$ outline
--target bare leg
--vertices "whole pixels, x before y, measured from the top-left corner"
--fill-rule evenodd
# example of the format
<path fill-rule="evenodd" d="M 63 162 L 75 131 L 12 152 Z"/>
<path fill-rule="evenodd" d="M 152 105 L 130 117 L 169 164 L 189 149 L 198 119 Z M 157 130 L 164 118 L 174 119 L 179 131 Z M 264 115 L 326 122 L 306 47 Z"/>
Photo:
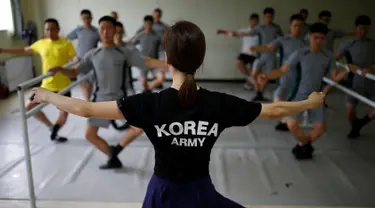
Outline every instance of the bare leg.
<path fill-rule="evenodd" d="M 59 116 L 55 123 L 56 126 L 57 124 L 60 128 L 64 126 L 67 120 L 69 114 L 67 112 L 61 111 L 59 112 Z"/>
<path fill-rule="evenodd" d="M 287 123 L 289 130 L 292 134 L 301 144 L 305 144 L 311 141 L 311 137 L 305 133 L 303 129 L 299 126 L 300 122 L 297 120 L 293 119 L 289 119 L 288 118 Z"/>
<path fill-rule="evenodd" d="M 312 142 L 314 142 L 320 138 L 321 136 L 325 131 L 325 125 L 322 123 L 314 123 L 313 126 L 313 128 L 309 134 L 310 138 L 311 138 Z"/>
<path fill-rule="evenodd" d="M 247 76 L 249 75 L 248 70 L 246 67 L 246 66 L 243 61 L 239 60 L 236 60 L 236 64 L 237 68 L 241 71 L 240 72 L 246 76 Z"/>
<path fill-rule="evenodd" d="M 148 90 L 149 88 L 147 78 L 143 77 L 141 77 L 140 80 L 141 83 L 144 88 L 144 90 Z"/>
<path fill-rule="evenodd" d="M 52 127 L 52 123 L 50 121 L 43 112 L 39 111 L 41 112 L 39 112 L 35 114 L 34 113 L 34 118 L 41 122 L 46 126 L 49 128 Z M 28 101 L 25 106 L 26 111 L 29 111 L 38 105 L 39 104 L 34 104 L 29 101 Z"/>
<path fill-rule="evenodd" d="M 109 146 L 107 142 L 102 138 L 98 135 L 98 127 L 88 126 L 87 125 L 85 136 L 88 141 L 89 141 L 102 152 L 108 156 L 110 155 Z"/>
<path fill-rule="evenodd" d="M 124 148 L 130 144 L 132 142 L 139 136 L 142 134 L 143 134 L 144 131 L 141 129 L 131 126 L 126 133 L 120 142 L 120 146 L 123 148 Z"/>
<path fill-rule="evenodd" d="M 356 104 L 348 103 L 347 102 L 346 107 L 347 117 L 349 121 L 351 124 L 357 119 L 356 110 Z"/>
<path fill-rule="evenodd" d="M 251 76 L 253 80 L 253 84 L 255 89 L 257 90 L 255 91 L 259 91 L 260 90 L 260 86 L 257 79 L 259 73 L 257 69 L 254 68 L 252 71 Z"/>
<path fill-rule="evenodd" d="M 157 88 L 158 87 L 162 85 L 165 79 L 165 77 L 164 73 L 160 71 L 160 73 L 159 71 L 156 75 L 156 78 L 152 81 L 149 87 L 151 89 Z"/>
<path fill-rule="evenodd" d="M 82 92 L 83 95 L 85 100 L 90 100 L 90 98 L 92 94 L 93 88 L 93 84 L 88 82 L 82 82 L 80 85 Z"/>

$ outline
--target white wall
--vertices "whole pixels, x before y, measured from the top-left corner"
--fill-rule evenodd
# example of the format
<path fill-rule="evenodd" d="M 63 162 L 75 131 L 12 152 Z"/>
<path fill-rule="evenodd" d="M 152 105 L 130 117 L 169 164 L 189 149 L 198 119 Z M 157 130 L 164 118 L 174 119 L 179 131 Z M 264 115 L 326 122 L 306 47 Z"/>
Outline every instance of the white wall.
<path fill-rule="evenodd" d="M 173 24 L 174 21 L 182 19 L 191 21 L 199 25 L 206 35 L 207 47 L 206 59 L 204 63 L 203 70 L 197 75 L 201 78 L 212 79 L 233 79 L 242 78 L 241 74 L 235 69 L 234 62 L 240 48 L 240 41 L 235 39 L 231 39 L 215 35 L 218 28 L 231 29 L 236 29 L 247 26 L 247 20 L 250 13 L 256 12 L 261 14 L 265 6 L 272 6 L 276 11 L 276 23 L 280 24 L 284 32 L 287 28 L 289 16 L 296 12 L 301 8 L 307 8 L 310 12 L 309 22 L 314 22 L 317 18 L 319 11 L 325 9 L 330 10 L 333 14 L 333 19 L 331 24 L 331 28 L 340 28 L 346 30 L 352 30 L 355 17 L 360 14 L 366 14 L 371 16 L 375 22 L 375 16 L 372 10 L 375 6 L 375 1 L 371 0 L 346 1 L 340 0 L 224 0 L 39 0 L 40 4 L 39 8 L 42 10 L 38 12 L 43 18 L 52 17 L 56 18 L 61 22 L 62 34 L 67 33 L 80 23 L 79 14 L 81 9 L 89 9 L 93 12 L 95 24 L 100 17 L 107 14 L 114 10 L 119 13 L 120 19 L 124 24 L 129 35 L 133 35 L 142 23 L 143 15 L 150 14 L 155 7 L 160 7 L 164 12 L 163 20 L 169 24 Z"/>

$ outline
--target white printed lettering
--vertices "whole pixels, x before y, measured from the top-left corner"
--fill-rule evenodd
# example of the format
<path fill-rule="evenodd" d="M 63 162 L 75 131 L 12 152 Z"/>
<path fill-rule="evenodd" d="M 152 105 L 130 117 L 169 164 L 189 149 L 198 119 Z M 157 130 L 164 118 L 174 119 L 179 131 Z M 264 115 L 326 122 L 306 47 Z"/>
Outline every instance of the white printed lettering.
<path fill-rule="evenodd" d="M 196 125 L 194 121 L 187 121 L 185 122 L 184 133 L 185 135 L 189 135 L 189 131 L 189 129 L 191 133 L 190 134 L 192 135 L 196 135 L 195 127 Z"/>
<path fill-rule="evenodd" d="M 166 127 L 166 124 L 164 124 L 160 127 L 156 125 L 155 126 L 155 127 L 157 131 L 158 137 L 162 137 L 163 135 L 161 134 L 165 134 L 165 136 L 170 136 L 170 135 L 167 131 L 166 132 L 164 128 Z"/>
<path fill-rule="evenodd" d="M 176 135 L 180 135 L 182 134 L 184 130 L 182 124 L 178 122 L 174 122 L 169 126 L 169 130 L 171 133 L 172 134 L 176 136 Z M 177 130 L 176 132 L 174 127 L 177 126 L 178 128 L 178 132 Z"/>
<path fill-rule="evenodd" d="M 210 131 L 208 132 L 207 136 L 210 136 L 212 133 L 216 138 L 218 135 L 218 125 L 216 122 L 212 127 Z"/>
<path fill-rule="evenodd" d="M 186 146 L 192 147 L 196 147 L 197 145 L 197 139 L 188 139 L 188 145 Z"/>
<path fill-rule="evenodd" d="M 200 139 L 201 138 L 198 138 L 201 148 L 203 145 L 204 140 L 205 141 L 205 137 Z"/>
<path fill-rule="evenodd" d="M 180 138 L 180 146 L 187 146 L 187 139 L 183 138 Z"/>
<path fill-rule="evenodd" d="M 208 122 L 203 121 L 199 121 L 198 124 L 197 135 L 200 135 L 205 136 L 207 132 L 206 133 Z"/>
<path fill-rule="evenodd" d="M 172 144 L 176 144 L 178 147 L 179 145 L 177 138 L 174 138 L 171 144 L 174 145 Z"/>

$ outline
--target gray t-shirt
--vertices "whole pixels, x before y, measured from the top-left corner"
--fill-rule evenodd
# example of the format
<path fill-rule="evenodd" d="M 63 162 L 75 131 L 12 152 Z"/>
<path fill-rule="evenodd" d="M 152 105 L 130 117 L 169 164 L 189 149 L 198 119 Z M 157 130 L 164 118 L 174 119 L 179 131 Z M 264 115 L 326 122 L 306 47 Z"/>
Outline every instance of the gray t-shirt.
<path fill-rule="evenodd" d="M 161 37 L 161 39 L 163 38 L 163 34 L 167 26 L 166 24 L 160 21 L 158 22 L 153 23 L 152 28 L 153 31 Z M 136 34 L 140 33 L 144 31 L 144 26 L 142 26 L 137 30 Z"/>
<path fill-rule="evenodd" d="M 371 73 L 375 73 L 375 70 L 371 67 L 374 63 L 375 49 L 375 43 L 373 40 L 367 39 L 363 39 L 365 40 L 348 40 L 342 43 L 339 47 L 338 52 L 341 54 L 345 55 L 349 55 L 351 60 L 351 63 L 363 69 L 372 69 Z M 353 82 L 354 85 L 358 86 L 363 86 L 370 87 L 374 88 L 375 86 L 374 84 L 375 82 L 369 79 L 357 74 L 355 74 Z"/>
<path fill-rule="evenodd" d="M 97 27 L 85 28 L 83 26 L 79 26 L 76 28 L 67 35 L 67 39 L 71 40 L 75 40 L 78 39 L 77 54 L 78 56 L 82 57 L 90 50 L 97 47 L 98 44 L 100 40 L 100 36 Z"/>
<path fill-rule="evenodd" d="M 153 32 L 150 33 L 142 32 L 138 34 L 137 34 L 135 38 L 132 43 L 132 44 L 137 45 L 139 44 L 141 48 L 141 51 L 142 55 L 147 56 L 153 58 L 158 58 L 158 52 L 161 51 L 162 47 L 161 46 L 161 39 L 159 35 L 157 33 Z"/>
<path fill-rule="evenodd" d="M 282 60 L 282 63 L 284 63 L 292 53 L 296 50 L 304 47 L 305 46 L 304 41 L 301 37 L 294 37 L 290 35 L 285 35 L 287 36 L 279 37 L 271 42 L 270 44 L 274 45 L 280 49 L 281 56 Z"/>
<path fill-rule="evenodd" d="M 296 51 L 291 54 L 287 61 L 283 64 L 289 65 L 291 69 L 294 68 L 295 69 L 300 68 L 301 72 L 301 78 L 296 97 L 305 98 L 315 91 L 317 92 L 321 91 L 322 85 L 322 80 L 325 75 L 331 70 L 336 68 L 335 59 L 331 51 L 324 49 L 318 52 L 313 52 L 307 47 L 296 50 Z"/>
<path fill-rule="evenodd" d="M 334 41 L 337 39 L 343 38 L 345 35 L 345 34 L 342 30 L 330 29 L 329 30 L 326 37 L 326 48 L 332 52 L 334 51 Z"/>
<path fill-rule="evenodd" d="M 273 40 L 280 36 L 283 36 L 283 33 L 279 25 L 275 24 L 269 25 L 262 24 L 257 26 L 252 30 L 250 31 L 250 35 L 255 36 L 253 35 L 257 35 L 259 36 L 259 40 L 262 46 L 263 45 L 270 43 Z"/>
<path fill-rule="evenodd" d="M 112 48 L 99 48 L 90 50 L 84 57 L 81 62 L 79 67 L 87 67 L 92 68 L 95 72 L 96 85 L 95 87 L 94 96 L 111 97 L 120 97 L 125 95 L 125 89 L 126 71 L 129 65 L 139 67 L 145 68 L 145 59 L 138 50 L 127 47 L 114 47 Z"/>

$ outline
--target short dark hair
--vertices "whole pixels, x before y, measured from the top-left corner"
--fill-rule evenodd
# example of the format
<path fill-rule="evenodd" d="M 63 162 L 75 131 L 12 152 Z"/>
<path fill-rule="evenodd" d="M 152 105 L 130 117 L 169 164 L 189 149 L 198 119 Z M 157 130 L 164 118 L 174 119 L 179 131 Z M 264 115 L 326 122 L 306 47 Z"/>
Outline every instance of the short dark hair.
<path fill-rule="evenodd" d="M 149 22 L 147 21 L 153 22 L 154 21 L 152 16 L 150 15 L 146 15 L 144 18 L 144 22 Z"/>
<path fill-rule="evenodd" d="M 118 21 L 116 21 L 115 24 L 116 28 L 117 26 L 123 28 L 124 28 L 122 23 Z"/>
<path fill-rule="evenodd" d="M 263 12 L 264 16 L 265 14 L 269 14 L 274 15 L 275 14 L 275 10 L 271 7 L 266 7 Z"/>
<path fill-rule="evenodd" d="M 189 107 L 193 106 L 198 98 L 197 87 L 194 75 L 199 68 L 202 64 L 204 60 L 206 51 L 206 45 L 205 36 L 201 29 L 195 24 L 191 22 L 185 21 L 179 21 L 172 26 L 167 28 L 163 38 L 165 51 L 167 55 L 168 59 L 168 64 L 172 65 L 175 69 L 179 71 L 187 74 L 184 82 L 178 92 L 179 99 L 182 107 Z"/>
<path fill-rule="evenodd" d="M 299 13 L 301 14 L 305 13 L 303 14 L 309 14 L 308 10 L 304 8 L 303 8 L 301 9 L 300 9 Z"/>
<path fill-rule="evenodd" d="M 59 23 L 56 19 L 52 18 L 49 18 L 45 20 L 44 23 L 45 24 L 49 23 L 53 23 L 58 27 L 56 28 L 60 28 Z"/>
<path fill-rule="evenodd" d="M 304 21 L 304 19 L 302 15 L 300 14 L 295 14 L 290 17 L 290 21 L 289 22 L 291 23 L 295 20 Z"/>
<path fill-rule="evenodd" d="M 320 12 L 319 15 L 319 19 L 324 17 L 328 17 L 331 18 L 332 16 L 331 12 L 327 10 L 324 10 Z"/>
<path fill-rule="evenodd" d="M 83 9 L 80 13 L 80 15 L 89 15 L 91 18 L 92 15 L 91 11 L 87 9 Z"/>
<path fill-rule="evenodd" d="M 250 20 L 255 19 L 259 19 L 259 15 L 256 13 L 252 13 L 249 17 Z"/>
<path fill-rule="evenodd" d="M 154 11 L 155 12 L 159 13 L 161 17 L 162 13 L 162 10 L 159 8 L 155 8 Z"/>
<path fill-rule="evenodd" d="M 361 15 L 357 17 L 355 21 L 355 26 L 363 25 L 367 26 L 371 25 L 371 18 L 369 16 L 365 15 Z"/>
<path fill-rule="evenodd" d="M 99 24 L 104 21 L 107 22 L 111 22 L 114 26 L 116 24 L 116 20 L 112 17 L 107 15 L 102 17 L 101 17 L 98 22 L 98 24 Z"/>
<path fill-rule="evenodd" d="M 313 33 L 320 33 L 326 35 L 328 33 L 328 29 L 327 25 L 326 25 L 322 23 L 315 23 L 310 26 L 310 31 L 308 32 Z"/>

